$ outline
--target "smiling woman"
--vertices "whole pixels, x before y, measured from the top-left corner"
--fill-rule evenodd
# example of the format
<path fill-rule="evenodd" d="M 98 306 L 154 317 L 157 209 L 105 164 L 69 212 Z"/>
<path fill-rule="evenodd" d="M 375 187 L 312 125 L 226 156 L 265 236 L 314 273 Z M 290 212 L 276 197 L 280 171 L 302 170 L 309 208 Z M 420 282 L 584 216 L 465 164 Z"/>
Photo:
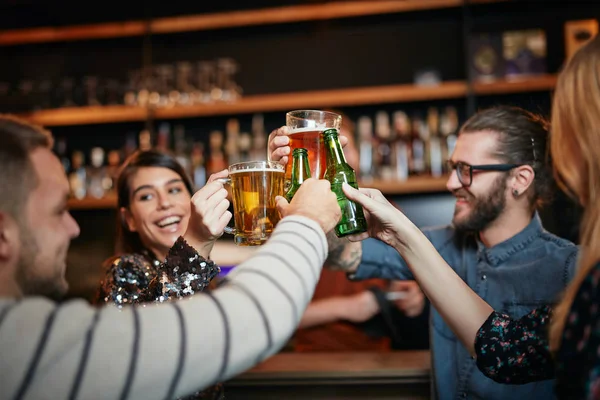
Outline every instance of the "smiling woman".
<path fill-rule="evenodd" d="M 118 212 L 116 255 L 107 260 L 104 267 L 106 274 L 98 293 L 97 302 L 113 304 L 119 307 L 157 301 L 166 301 L 207 289 L 213 278 L 219 274 L 219 268 L 210 262 L 205 262 L 195 271 L 166 271 L 162 263 L 173 246 L 186 231 L 191 213 L 192 184 L 184 169 L 170 154 L 152 150 L 137 152 L 124 162 L 117 181 Z M 228 204 L 226 199 L 227 191 L 212 180 L 227 175 L 225 171 L 211 176 L 209 183 L 196 194 L 195 199 L 201 200 L 205 210 L 205 242 L 196 245 L 201 256 L 207 259 L 218 235 L 210 232 L 222 232 L 220 225 L 211 216 L 222 215 Z M 189 399 L 221 399 L 223 395 L 222 385 L 218 385 L 193 395 Z M 184 281 L 176 279 L 179 275 L 187 277 Z"/>

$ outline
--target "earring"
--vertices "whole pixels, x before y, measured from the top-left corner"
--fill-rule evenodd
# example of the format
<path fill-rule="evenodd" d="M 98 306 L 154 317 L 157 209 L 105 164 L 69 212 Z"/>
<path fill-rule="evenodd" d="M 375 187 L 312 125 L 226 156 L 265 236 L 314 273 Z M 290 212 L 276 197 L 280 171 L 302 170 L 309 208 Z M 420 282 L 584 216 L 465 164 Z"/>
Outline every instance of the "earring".
<path fill-rule="evenodd" d="M 512 191 L 514 197 L 518 197 L 520 193 L 519 192 L 517 189 L 513 189 L 513 193 Z"/>

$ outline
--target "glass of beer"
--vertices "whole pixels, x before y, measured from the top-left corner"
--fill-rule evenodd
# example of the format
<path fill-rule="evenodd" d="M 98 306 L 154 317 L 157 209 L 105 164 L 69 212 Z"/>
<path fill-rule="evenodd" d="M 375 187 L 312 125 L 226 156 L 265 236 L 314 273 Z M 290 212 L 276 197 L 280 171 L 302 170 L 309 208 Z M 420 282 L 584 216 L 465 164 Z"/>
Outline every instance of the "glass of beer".
<path fill-rule="evenodd" d="M 240 246 L 253 246 L 262 245 L 270 236 L 274 228 L 280 219 L 280 215 L 275 204 L 275 197 L 284 195 L 284 167 L 277 162 L 265 161 L 252 161 L 233 164 L 229 168 L 229 177 L 219 180 L 231 186 L 234 214 L 235 228 L 227 227 L 225 233 L 234 234 L 234 242 Z"/>
<path fill-rule="evenodd" d="M 326 151 L 322 136 L 324 130 L 334 128 L 340 131 L 342 119 L 341 115 L 331 112 L 315 110 L 297 110 L 286 113 L 286 123 L 290 140 L 290 156 L 295 148 L 306 148 L 308 152 L 308 158 L 310 167 L 311 175 L 316 178 L 323 179 L 326 167 Z M 286 166 L 285 182 L 291 182 L 291 177 L 292 163 L 288 162 Z"/>

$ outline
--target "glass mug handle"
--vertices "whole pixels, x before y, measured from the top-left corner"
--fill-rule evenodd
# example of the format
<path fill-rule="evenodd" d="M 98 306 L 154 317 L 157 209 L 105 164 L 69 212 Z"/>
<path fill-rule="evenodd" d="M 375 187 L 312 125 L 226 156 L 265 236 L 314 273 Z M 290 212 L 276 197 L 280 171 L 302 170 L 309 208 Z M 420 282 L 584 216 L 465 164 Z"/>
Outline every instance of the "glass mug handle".
<path fill-rule="evenodd" d="M 237 231 L 236 231 L 235 227 L 231 227 L 227 226 L 224 228 L 224 232 L 228 234 L 235 235 Z M 227 178 L 218 178 L 214 180 L 221 182 L 224 185 L 231 185 L 231 180 L 228 176 Z"/>

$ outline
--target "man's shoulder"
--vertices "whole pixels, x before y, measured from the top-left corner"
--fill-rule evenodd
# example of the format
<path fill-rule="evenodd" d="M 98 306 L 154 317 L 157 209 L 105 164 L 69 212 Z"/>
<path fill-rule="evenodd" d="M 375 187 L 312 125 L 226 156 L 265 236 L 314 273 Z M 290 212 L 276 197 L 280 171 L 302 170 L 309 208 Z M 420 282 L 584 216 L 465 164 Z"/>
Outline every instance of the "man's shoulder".
<path fill-rule="evenodd" d="M 537 245 L 543 246 L 547 249 L 554 254 L 558 256 L 571 257 L 576 256 L 579 250 L 579 246 L 572 242 L 566 239 L 560 237 L 543 229 L 537 240 Z"/>
<path fill-rule="evenodd" d="M 440 225 L 438 226 L 432 226 L 421 228 L 421 230 L 425 235 L 436 247 L 441 246 L 449 242 L 451 242 L 461 234 L 460 232 L 455 229 L 453 225 Z"/>

